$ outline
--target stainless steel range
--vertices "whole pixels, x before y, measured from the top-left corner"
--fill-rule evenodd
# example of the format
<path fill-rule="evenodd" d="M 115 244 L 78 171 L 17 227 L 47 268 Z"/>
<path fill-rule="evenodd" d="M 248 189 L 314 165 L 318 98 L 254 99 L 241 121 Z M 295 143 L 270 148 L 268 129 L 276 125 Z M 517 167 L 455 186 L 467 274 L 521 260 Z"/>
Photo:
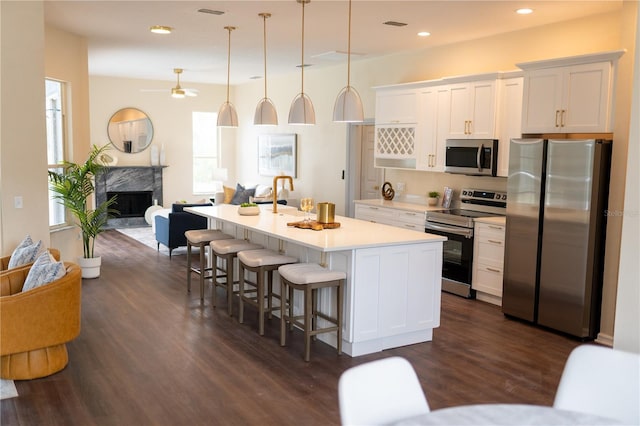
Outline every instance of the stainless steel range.
<path fill-rule="evenodd" d="M 460 197 L 461 204 L 459 209 L 428 211 L 426 215 L 425 232 L 444 236 L 448 238 L 443 247 L 442 290 L 468 298 L 475 298 L 475 291 L 471 289 L 473 253 L 474 219 L 480 217 L 505 216 L 507 197 L 506 192 L 474 189 L 462 189 Z"/>

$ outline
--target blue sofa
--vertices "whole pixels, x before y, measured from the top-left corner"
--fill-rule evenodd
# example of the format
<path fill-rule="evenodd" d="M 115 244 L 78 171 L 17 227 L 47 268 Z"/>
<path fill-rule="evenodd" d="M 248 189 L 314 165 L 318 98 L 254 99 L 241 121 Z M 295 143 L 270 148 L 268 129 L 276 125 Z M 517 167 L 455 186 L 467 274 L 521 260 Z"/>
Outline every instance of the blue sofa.
<path fill-rule="evenodd" d="M 205 204 L 173 204 L 171 211 L 167 216 L 159 215 L 155 215 L 155 235 L 157 243 L 157 249 L 162 244 L 168 248 L 170 258 L 173 249 L 186 246 L 187 242 L 185 235 L 185 231 L 199 229 L 206 229 L 208 225 L 207 218 L 183 211 L 185 207 L 208 206 L 212 204 L 207 203 Z"/>

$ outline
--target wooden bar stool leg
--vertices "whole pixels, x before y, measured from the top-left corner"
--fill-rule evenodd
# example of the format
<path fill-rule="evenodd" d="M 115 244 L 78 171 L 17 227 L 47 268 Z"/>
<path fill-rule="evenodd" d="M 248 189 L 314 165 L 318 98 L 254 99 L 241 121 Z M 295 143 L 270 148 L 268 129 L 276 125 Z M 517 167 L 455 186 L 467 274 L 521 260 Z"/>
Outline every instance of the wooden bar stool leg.
<path fill-rule="evenodd" d="M 201 301 L 204 300 L 204 282 L 206 270 L 205 257 L 205 251 L 204 244 L 200 244 L 199 247 L 200 270 L 200 282 L 200 297 Z"/>
<path fill-rule="evenodd" d="M 304 357 L 305 361 L 309 361 L 310 357 L 310 353 L 311 335 L 313 320 L 313 290 L 306 287 L 304 291 L 305 306 L 304 319 L 304 338 L 305 342 Z"/>
<path fill-rule="evenodd" d="M 257 272 L 256 282 L 257 288 L 257 301 L 258 307 L 259 335 L 264 335 L 264 272 L 262 268 L 259 268 Z"/>
<path fill-rule="evenodd" d="M 238 319 L 239 323 L 243 323 L 244 313 L 244 304 L 243 300 L 244 294 L 245 278 L 244 280 L 245 271 L 244 266 L 242 262 L 238 262 L 239 266 L 239 308 Z"/>
<path fill-rule="evenodd" d="M 294 312 L 294 290 L 291 285 L 288 286 L 289 294 L 289 330 L 293 332 L 294 326 L 293 322 Z"/>
<path fill-rule="evenodd" d="M 187 280 L 187 290 L 189 294 L 191 290 L 191 280 L 192 270 L 191 253 L 192 255 L 191 249 L 191 245 L 188 241 L 187 244 L 187 260 L 188 258 L 187 265 L 187 269 L 188 273 Z"/>
<path fill-rule="evenodd" d="M 269 270 L 267 273 L 268 273 L 268 280 L 267 299 L 268 317 L 271 321 L 272 317 L 273 303 L 272 304 L 273 290 L 273 270 Z"/>
<path fill-rule="evenodd" d="M 233 276 L 234 268 L 234 264 L 233 260 L 235 256 L 231 255 L 226 255 L 226 262 L 227 290 L 227 294 L 228 312 L 229 316 L 232 316 L 233 309 L 232 308 L 233 298 L 234 280 Z"/>
<path fill-rule="evenodd" d="M 212 303 L 213 307 L 217 307 L 217 289 L 219 285 L 218 284 L 218 258 L 213 250 L 211 250 L 212 263 L 213 273 L 213 286 Z"/>
<path fill-rule="evenodd" d="M 286 298 L 287 290 L 287 285 L 284 279 L 281 279 L 280 290 L 281 295 L 280 306 L 280 345 L 285 347 L 286 341 L 286 321 L 287 317 L 286 313 L 287 297 Z"/>
<path fill-rule="evenodd" d="M 344 280 L 340 280 L 338 288 L 337 301 L 337 321 L 338 325 L 337 336 L 337 351 L 339 355 L 342 353 L 342 339 L 343 309 L 344 287 Z"/>

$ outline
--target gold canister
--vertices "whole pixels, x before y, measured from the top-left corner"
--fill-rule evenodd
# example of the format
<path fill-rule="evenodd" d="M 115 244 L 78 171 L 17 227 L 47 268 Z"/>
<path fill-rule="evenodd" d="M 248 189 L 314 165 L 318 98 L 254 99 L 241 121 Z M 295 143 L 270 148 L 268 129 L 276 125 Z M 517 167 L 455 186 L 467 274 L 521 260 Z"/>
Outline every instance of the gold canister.
<path fill-rule="evenodd" d="M 316 207 L 317 215 L 317 222 L 321 223 L 328 224 L 334 223 L 335 208 L 335 204 L 327 202 L 322 202 L 317 204 L 317 209 Z"/>

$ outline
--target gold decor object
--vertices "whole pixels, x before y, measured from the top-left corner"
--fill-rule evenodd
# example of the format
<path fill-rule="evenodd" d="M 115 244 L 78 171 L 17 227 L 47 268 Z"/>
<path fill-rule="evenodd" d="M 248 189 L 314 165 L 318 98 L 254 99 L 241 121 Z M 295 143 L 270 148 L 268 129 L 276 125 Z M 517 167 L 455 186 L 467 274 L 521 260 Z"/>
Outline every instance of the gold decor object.
<path fill-rule="evenodd" d="M 363 107 L 361 99 L 357 91 L 350 84 L 350 68 L 351 46 L 351 15 L 352 7 L 351 0 L 349 0 L 348 25 L 347 75 L 347 84 L 341 91 L 338 96 L 334 105 L 333 120 L 335 122 L 360 122 L 364 121 Z"/>
<path fill-rule="evenodd" d="M 230 84 L 230 62 L 231 40 L 231 32 L 237 28 L 229 25 L 224 27 L 228 32 L 228 62 L 227 85 L 226 102 L 221 107 L 218 114 L 217 125 L 219 127 L 238 127 L 238 121 L 237 112 L 234 106 L 229 102 Z"/>
<path fill-rule="evenodd" d="M 334 223 L 335 215 L 335 204 L 327 202 L 322 202 L 317 204 L 317 222 L 324 224 L 330 224 Z"/>
<path fill-rule="evenodd" d="M 391 200 L 395 197 L 395 192 L 390 182 L 385 182 L 382 187 L 382 195 L 385 200 Z"/>
<path fill-rule="evenodd" d="M 158 34 L 169 34 L 172 32 L 173 28 L 169 26 L 158 25 L 154 25 L 150 27 L 150 31 L 153 33 Z"/>
<path fill-rule="evenodd" d="M 267 95 L 267 58 L 266 25 L 266 19 L 271 17 L 271 13 L 259 13 L 259 16 L 263 18 L 263 41 L 264 61 L 264 96 L 257 105 L 254 117 L 254 125 L 277 125 L 278 121 L 276 108 L 271 100 Z"/>
<path fill-rule="evenodd" d="M 290 124 L 309 125 L 315 125 L 315 113 L 313 105 L 310 98 L 304 93 L 304 70 L 305 66 L 304 57 L 304 14 L 305 4 L 310 2 L 310 0 L 297 0 L 297 2 L 302 4 L 302 34 L 301 38 L 302 42 L 301 57 L 301 91 L 294 99 L 290 107 L 288 123 Z"/>

